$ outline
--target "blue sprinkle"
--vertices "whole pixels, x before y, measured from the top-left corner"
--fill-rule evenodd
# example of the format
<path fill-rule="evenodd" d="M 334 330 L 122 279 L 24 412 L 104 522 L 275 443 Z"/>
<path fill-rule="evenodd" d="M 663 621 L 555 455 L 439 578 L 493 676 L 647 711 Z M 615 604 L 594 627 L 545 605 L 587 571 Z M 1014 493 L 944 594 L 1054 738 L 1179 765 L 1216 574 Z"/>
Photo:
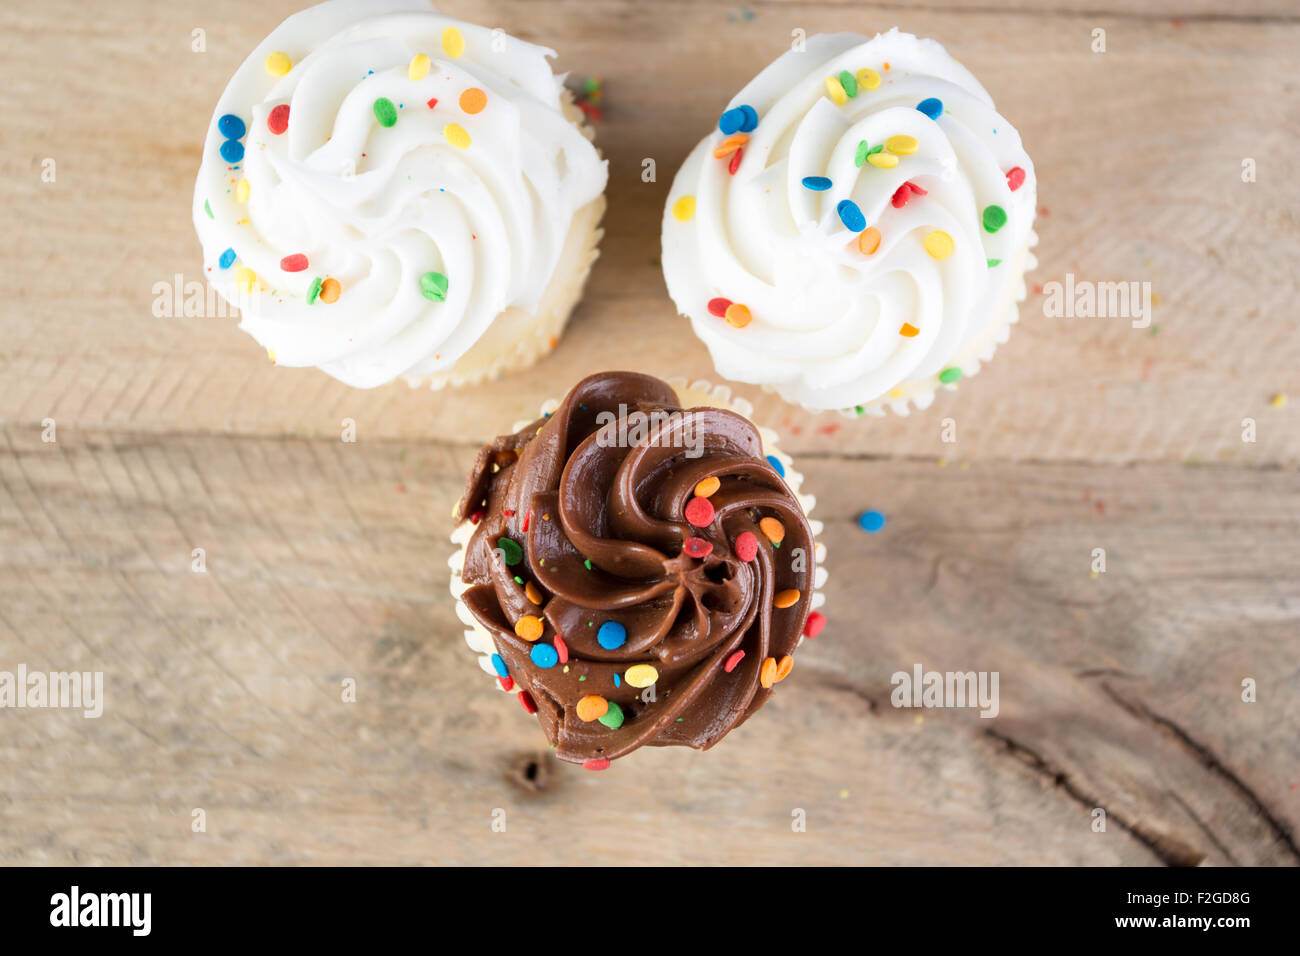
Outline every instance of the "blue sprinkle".
<path fill-rule="evenodd" d="M 219 266 L 222 270 L 229 268 L 236 258 L 236 254 L 234 248 L 227 248 L 221 255 L 218 261 Z"/>
<path fill-rule="evenodd" d="M 222 136 L 228 139 L 242 139 L 246 132 L 246 124 L 239 116 L 232 114 L 224 114 L 218 121 L 218 129 Z"/>
<path fill-rule="evenodd" d="M 232 164 L 240 162 L 244 155 L 244 146 L 237 140 L 229 139 L 222 143 L 219 151 L 222 158 L 228 163 Z"/>
<path fill-rule="evenodd" d="M 616 672 L 613 676 L 613 683 L 616 688 L 621 687 L 621 678 Z"/>
<path fill-rule="evenodd" d="M 758 124 L 758 117 L 754 108 L 748 105 L 743 105 L 737 108 L 744 114 L 744 120 L 740 128 L 740 132 L 751 132 L 755 130 Z"/>
<path fill-rule="evenodd" d="M 533 646 L 530 655 L 532 662 L 540 668 L 549 668 L 554 666 L 558 661 L 558 654 L 552 645 L 539 643 Z"/>
<path fill-rule="evenodd" d="M 498 654 L 493 653 L 490 658 L 492 665 L 498 676 L 503 678 L 508 676 L 508 669 L 502 657 Z"/>
<path fill-rule="evenodd" d="M 916 108 L 933 120 L 937 120 L 942 115 L 944 108 L 943 102 L 940 99 L 931 97 L 925 99 L 918 103 Z"/>
<path fill-rule="evenodd" d="M 832 181 L 827 177 L 815 176 L 810 176 L 802 178 L 802 185 L 806 188 L 813 191 L 825 191 L 830 189 L 832 185 Z"/>
<path fill-rule="evenodd" d="M 620 623 L 613 621 L 606 621 L 600 627 L 597 634 L 597 643 L 606 650 L 613 650 L 619 648 L 625 643 L 627 634 L 625 627 Z"/>
<path fill-rule="evenodd" d="M 770 455 L 766 457 L 767 461 L 780 477 L 785 478 L 785 468 L 779 459 L 774 456 Z"/>
<path fill-rule="evenodd" d="M 885 526 L 886 520 L 885 516 L 882 512 L 875 510 L 868 510 L 861 514 L 858 519 L 859 527 L 865 532 L 874 534 L 880 531 Z"/>
<path fill-rule="evenodd" d="M 840 201 L 837 205 L 837 212 L 841 221 L 848 230 L 855 233 L 863 231 L 866 227 L 865 217 L 856 203 L 848 199 Z"/>
<path fill-rule="evenodd" d="M 725 111 L 720 117 L 718 125 L 719 130 L 725 135 L 730 135 L 740 131 L 746 119 L 745 113 L 742 108 L 733 108 Z"/>

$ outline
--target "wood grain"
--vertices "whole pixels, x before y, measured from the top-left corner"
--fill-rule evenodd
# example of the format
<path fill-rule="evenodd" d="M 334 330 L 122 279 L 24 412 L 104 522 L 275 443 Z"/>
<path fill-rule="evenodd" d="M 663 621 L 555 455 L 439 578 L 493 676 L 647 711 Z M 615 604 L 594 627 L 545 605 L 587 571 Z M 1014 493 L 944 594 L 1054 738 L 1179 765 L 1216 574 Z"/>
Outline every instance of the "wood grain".
<path fill-rule="evenodd" d="M 568 336 L 533 372 L 469 391 L 350 390 L 314 371 L 273 368 L 232 319 L 155 317 L 153 285 L 203 275 L 188 205 L 209 109 L 238 61 L 297 3 L 120 3 L 96 18 L 71 1 L 6 3 L 0 20 L 0 669 L 103 670 L 108 701 L 99 720 L 66 711 L 0 710 L 0 863 L 374 863 L 1297 864 L 1300 814 L 1300 563 L 1299 276 L 1299 18 L 1289 0 L 1162 0 L 1090 10 L 1066 0 L 964 0 L 947 4 L 445 1 L 447 10 L 559 48 L 558 69 L 604 77 L 608 105 L 597 138 L 612 166 L 604 250 Z M 796 671 L 766 710 L 708 754 L 652 749 L 597 776 L 552 760 L 534 723 L 475 667 L 445 589 L 448 516 L 477 443 L 602 367 L 717 377 L 666 296 L 657 263 L 659 213 L 675 168 L 734 90 L 788 45 L 791 29 L 877 31 L 894 25 L 939 38 L 978 75 L 1022 133 L 1041 177 L 1040 266 L 1033 279 L 1150 280 L 1160 298 L 1152 332 L 1110 320 L 1049 320 L 1033 295 L 1010 342 L 982 374 L 911 419 L 852 421 L 798 412 L 751 388 L 738 388 L 783 435 L 827 524 L 829 627 L 799 651 Z M 914 667 L 1000 673 L 1000 714 L 893 708 L 890 675 Z M 867 506 L 888 514 L 885 531 L 865 536 L 854 519 Z M 1258 183 L 1240 182 L 1242 158 L 1258 161 Z M 1089 52 L 1092 29 L 1107 30 L 1108 53 Z M 1107 572 L 1090 574 L 1093 549 L 1106 549 Z M 193 809 L 207 811 L 207 833 L 191 832 Z M 355 420 L 358 442 L 340 441 L 343 418 Z M 206 53 L 190 51 L 193 29 L 206 30 Z M 656 160 L 656 183 L 641 182 L 643 159 Z M 1242 442 L 1242 419 L 1255 419 L 1257 442 Z M 45 158 L 57 161 L 56 182 L 40 181 Z M 1242 702 L 1244 679 L 1257 681 L 1258 701 Z M 1092 832 L 1093 809 L 1106 810 L 1107 831 Z M 57 442 L 40 440 L 45 418 L 56 421 Z"/>

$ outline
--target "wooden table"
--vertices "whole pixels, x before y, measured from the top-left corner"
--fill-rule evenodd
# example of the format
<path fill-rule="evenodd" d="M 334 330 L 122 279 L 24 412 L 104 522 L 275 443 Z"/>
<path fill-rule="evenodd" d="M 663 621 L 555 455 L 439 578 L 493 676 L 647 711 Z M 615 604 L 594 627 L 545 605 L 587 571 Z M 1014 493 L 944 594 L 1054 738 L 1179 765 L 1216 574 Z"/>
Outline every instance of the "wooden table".
<path fill-rule="evenodd" d="M 1291 0 L 1156 0 L 1089 13 L 1064 0 L 970 0 L 912 10 L 899 4 L 446 0 L 446 10 L 561 49 L 557 69 L 605 78 L 605 115 L 597 134 L 612 170 L 603 254 L 567 338 L 534 372 L 466 392 L 348 389 L 316 371 L 275 368 L 232 319 L 155 316 L 155 285 L 204 275 L 188 208 L 211 106 L 239 61 L 296 3 L 119 3 L 22 0 L 0 8 L 3 139 L 0 197 L 0 670 L 103 670 L 108 701 L 99 720 L 62 710 L 0 711 L 0 863 L 771 863 L 1296 864 L 1300 795 L 1300 427 L 1300 188 L 1300 21 Z M 1034 292 L 1010 341 L 985 371 L 912 418 L 855 421 L 803 414 L 742 386 L 797 459 L 827 527 L 830 626 L 800 652 L 800 668 L 764 712 L 710 753 L 650 749 L 600 775 L 556 763 L 533 723 L 474 666 L 444 587 L 449 513 L 477 443 L 586 374 L 609 366 L 707 376 L 713 369 L 666 297 L 657 261 L 660 210 L 674 169 L 735 89 L 788 46 L 792 29 L 881 31 L 894 25 L 939 39 L 983 81 L 1022 133 L 1041 178 L 1040 267 L 1030 280 L 1149 280 L 1159 301 L 1148 330 L 1122 320 L 1046 318 Z M 1000 714 L 892 708 L 890 674 L 924 668 L 1000 672 Z M 855 516 L 872 507 L 889 517 L 881 534 L 861 533 Z M 342 419 L 356 421 L 357 442 L 340 441 Z M 1106 573 L 1092 574 L 1093 549 L 1106 549 Z M 641 181 L 642 159 L 656 160 L 657 181 Z M 958 442 L 940 441 L 944 418 L 955 421 Z"/>

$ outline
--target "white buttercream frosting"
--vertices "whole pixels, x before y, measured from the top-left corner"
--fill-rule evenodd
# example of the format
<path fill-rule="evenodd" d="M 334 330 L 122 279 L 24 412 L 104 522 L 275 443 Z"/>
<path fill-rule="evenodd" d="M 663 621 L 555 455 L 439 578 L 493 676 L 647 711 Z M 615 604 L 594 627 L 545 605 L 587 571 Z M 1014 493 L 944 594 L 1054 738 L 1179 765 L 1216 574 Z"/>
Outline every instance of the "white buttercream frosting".
<path fill-rule="evenodd" d="M 444 376 L 506 310 L 536 311 L 545 298 L 578 213 L 600 198 L 606 182 L 606 165 L 581 130 L 564 115 L 564 88 L 547 61 L 555 52 L 436 12 L 423 0 L 333 0 L 292 16 L 275 29 L 235 72 L 212 115 L 194 196 L 193 217 L 204 251 L 208 279 L 223 296 L 241 306 L 242 326 L 283 366 L 317 366 L 347 384 L 370 388 L 403 376 Z"/>
<path fill-rule="evenodd" d="M 788 400 L 816 409 L 875 408 L 905 393 L 923 406 L 938 386 L 954 381 L 963 365 L 985 356 L 1014 311 L 1033 237 L 1037 179 L 1017 131 L 995 111 L 991 96 L 939 43 L 895 31 L 870 39 L 857 34 L 818 35 L 774 61 L 733 98 L 727 109 L 752 108 L 757 124 L 748 130 L 740 160 L 713 154 L 729 137 L 718 127 L 689 155 L 673 182 L 663 220 L 663 266 L 670 295 L 707 346 L 720 373 L 729 379 L 772 387 Z M 741 328 L 709 311 L 709 302 L 719 298 L 745 305 L 753 319 Z M 869 255 L 857 241 L 864 225 L 879 231 L 879 247 Z M 845 222 L 839 210 L 847 200 L 861 213 L 861 222 Z M 909 182 L 921 187 L 900 207 L 892 199 Z M 937 120 L 917 107 L 927 100 L 943 103 Z M 944 251 L 943 237 L 951 239 L 951 254 L 937 259 L 926 247 Z M 865 150 L 885 155 L 863 160 Z"/>

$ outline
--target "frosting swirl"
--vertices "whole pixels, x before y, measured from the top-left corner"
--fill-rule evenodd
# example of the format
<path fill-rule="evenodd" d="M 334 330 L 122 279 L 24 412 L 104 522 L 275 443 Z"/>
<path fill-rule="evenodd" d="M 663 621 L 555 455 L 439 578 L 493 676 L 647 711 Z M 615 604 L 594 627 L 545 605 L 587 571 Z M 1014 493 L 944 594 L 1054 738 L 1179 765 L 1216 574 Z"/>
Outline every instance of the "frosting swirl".
<path fill-rule="evenodd" d="M 772 63 L 735 96 L 715 131 L 693 150 L 674 180 L 663 222 L 663 263 L 669 293 L 708 347 L 720 373 L 733 380 L 772 386 L 787 399 L 816 409 L 847 408 L 878 400 L 901 382 L 921 380 L 929 389 L 952 381 L 975 344 L 987 349 L 989 327 L 1003 322 L 1026 263 L 1035 209 L 1035 173 L 1016 130 L 996 112 L 987 91 L 938 44 L 893 30 L 869 40 L 858 34 L 816 35 Z"/>
<path fill-rule="evenodd" d="M 710 747 L 755 712 L 789 672 L 811 608 L 817 570 L 813 533 L 795 495 L 763 456 L 760 434 L 752 423 L 732 411 L 704 407 L 681 411 L 673 387 L 655 378 L 626 371 L 593 375 L 577 385 L 552 414 L 480 449 L 457 512 L 477 524 L 464 553 L 462 601 L 496 646 L 493 664 L 504 688 L 517 691 L 526 709 L 535 710 L 559 758 L 597 768 L 643 745 Z"/>
<path fill-rule="evenodd" d="M 207 263 L 209 282 L 242 311 L 242 326 L 283 366 L 317 366 L 351 386 L 374 387 L 401 375 L 431 375 L 449 370 L 508 308 L 535 312 L 555 275 L 577 212 L 602 196 L 606 166 L 581 130 L 565 116 L 564 88 L 546 61 L 553 51 L 436 13 L 424 0 L 333 0 L 289 17 L 258 46 L 232 77 L 212 117 L 194 195 L 193 216 Z"/>

